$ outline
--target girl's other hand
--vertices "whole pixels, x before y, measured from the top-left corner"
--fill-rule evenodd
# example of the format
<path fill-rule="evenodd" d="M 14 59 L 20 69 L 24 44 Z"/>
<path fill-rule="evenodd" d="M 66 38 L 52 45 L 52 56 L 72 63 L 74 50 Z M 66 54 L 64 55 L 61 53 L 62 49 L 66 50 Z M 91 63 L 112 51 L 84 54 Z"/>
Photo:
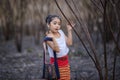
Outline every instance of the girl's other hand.
<path fill-rule="evenodd" d="M 71 23 L 67 23 L 67 27 L 68 31 L 71 31 L 72 29 L 75 25 L 76 24 L 72 21 L 69 22 Z"/>

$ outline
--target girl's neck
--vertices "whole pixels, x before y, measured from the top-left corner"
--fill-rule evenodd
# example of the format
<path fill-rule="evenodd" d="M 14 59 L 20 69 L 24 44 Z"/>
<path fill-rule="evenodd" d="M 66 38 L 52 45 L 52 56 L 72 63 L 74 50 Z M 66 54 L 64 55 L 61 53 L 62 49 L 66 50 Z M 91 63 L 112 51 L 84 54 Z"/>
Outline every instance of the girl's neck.
<path fill-rule="evenodd" d="M 56 37 L 54 38 L 59 38 L 61 36 L 59 32 L 52 32 L 52 34 Z"/>

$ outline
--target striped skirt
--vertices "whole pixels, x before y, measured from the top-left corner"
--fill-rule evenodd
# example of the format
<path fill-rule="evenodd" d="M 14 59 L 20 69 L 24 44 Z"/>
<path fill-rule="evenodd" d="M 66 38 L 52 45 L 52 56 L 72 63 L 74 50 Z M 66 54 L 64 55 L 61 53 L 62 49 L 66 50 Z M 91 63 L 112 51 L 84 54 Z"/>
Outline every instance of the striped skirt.
<path fill-rule="evenodd" d="M 68 59 L 68 55 L 66 55 L 66 56 L 58 58 L 57 59 L 59 69 L 60 75 L 60 80 L 70 80 L 70 67 Z M 54 58 L 50 58 L 50 63 L 53 64 L 54 62 Z"/>

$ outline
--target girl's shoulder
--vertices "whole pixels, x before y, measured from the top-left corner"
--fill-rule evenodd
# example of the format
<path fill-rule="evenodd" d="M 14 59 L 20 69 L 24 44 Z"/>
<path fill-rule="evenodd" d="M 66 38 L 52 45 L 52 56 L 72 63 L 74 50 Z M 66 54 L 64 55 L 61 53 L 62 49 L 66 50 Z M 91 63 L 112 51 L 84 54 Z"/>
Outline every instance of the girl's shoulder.
<path fill-rule="evenodd" d="M 59 33 L 64 34 L 63 29 L 62 31 L 60 28 Z"/>

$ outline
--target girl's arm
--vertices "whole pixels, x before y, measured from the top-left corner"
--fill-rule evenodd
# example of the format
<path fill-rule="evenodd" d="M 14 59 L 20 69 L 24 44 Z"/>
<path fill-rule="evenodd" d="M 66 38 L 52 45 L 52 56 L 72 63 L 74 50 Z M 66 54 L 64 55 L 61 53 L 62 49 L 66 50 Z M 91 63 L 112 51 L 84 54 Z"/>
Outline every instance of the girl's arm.
<path fill-rule="evenodd" d="M 72 27 L 74 27 L 75 24 L 71 23 L 71 25 L 70 24 L 67 24 L 68 35 L 64 37 L 66 38 L 66 43 L 67 43 L 67 45 L 72 45 L 72 43 L 73 41 L 72 41 Z M 72 25 L 72 26 L 71 25 Z"/>
<path fill-rule="evenodd" d="M 58 45 L 53 35 L 51 33 L 46 35 L 48 36 L 46 37 L 50 37 L 54 40 L 52 41 L 47 41 L 47 43 L 54 51 L 59 52 L 60 50 Z"/>
<path fill-rule="evenodd" d="M 65 36 L 67 45 L 72 45 L 72 31 L 68 31 L 68 36 Z"/>

